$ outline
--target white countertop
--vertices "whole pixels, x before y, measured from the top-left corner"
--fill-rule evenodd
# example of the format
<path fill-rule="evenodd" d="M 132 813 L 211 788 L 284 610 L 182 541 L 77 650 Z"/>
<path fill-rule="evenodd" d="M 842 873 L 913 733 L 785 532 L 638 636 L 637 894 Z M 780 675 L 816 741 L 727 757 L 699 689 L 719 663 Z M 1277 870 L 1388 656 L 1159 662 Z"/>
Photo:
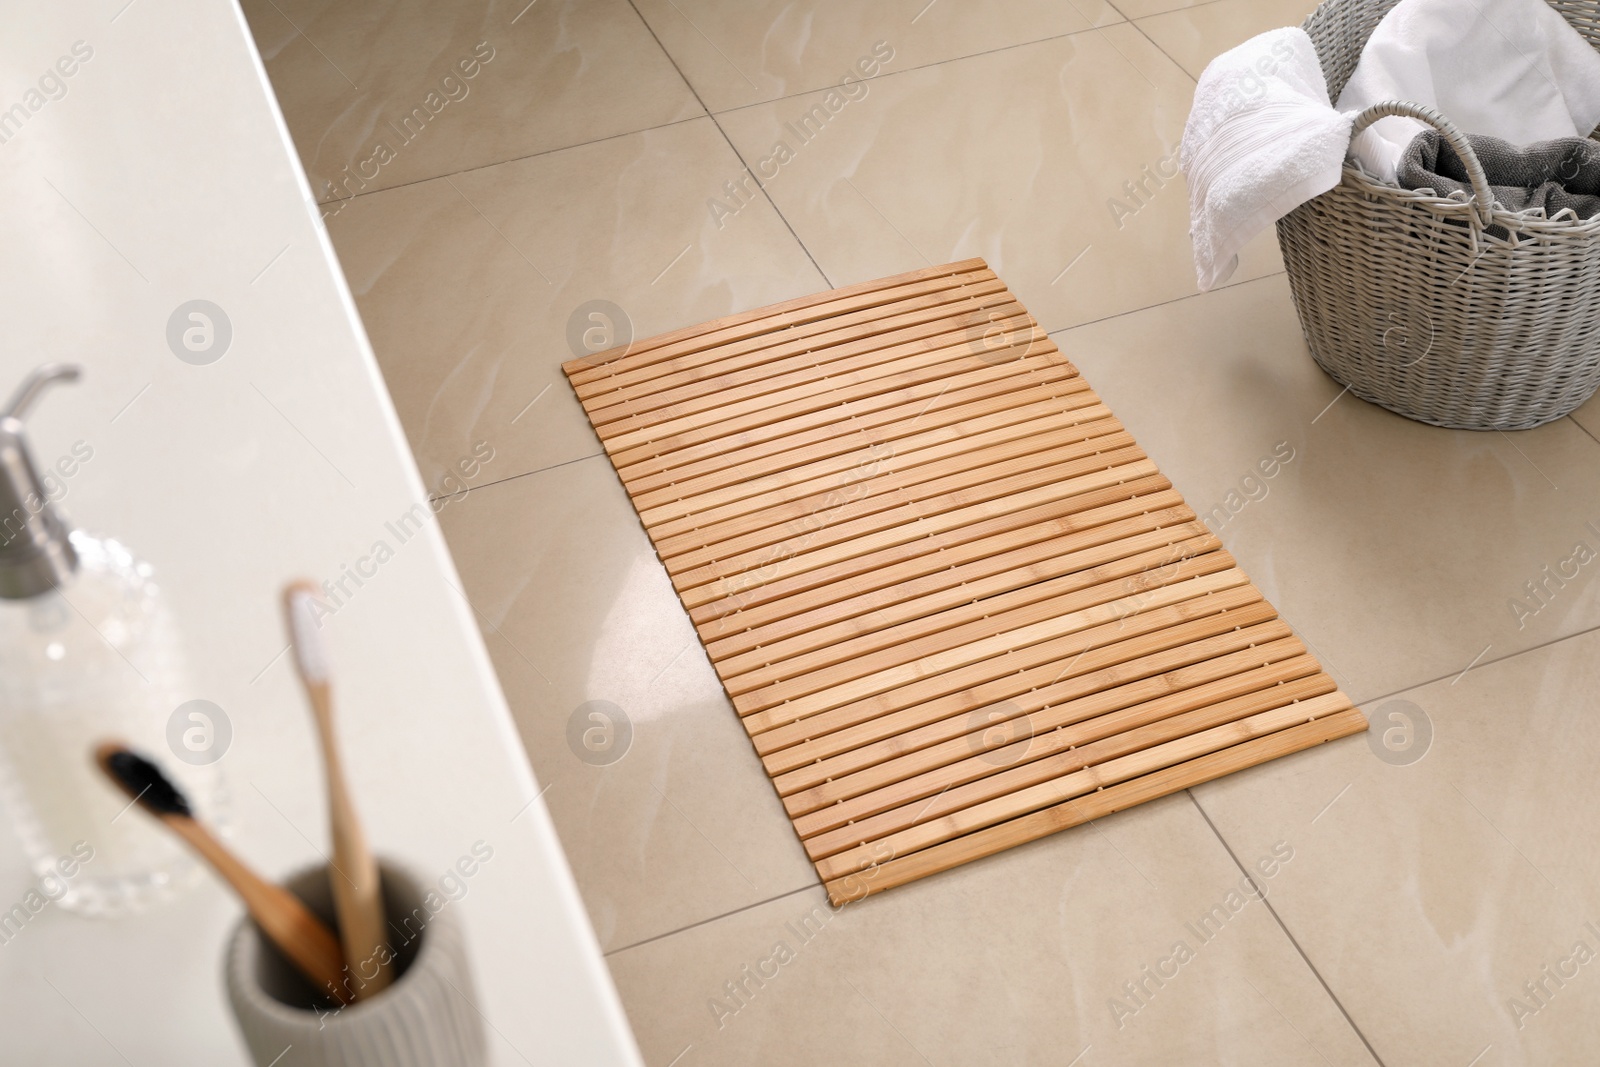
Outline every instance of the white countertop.
<path fill-rule="evenodd" d="M 317 861 L 327 839 L 318 755 L 305 705 L 286 659 L 276 592 L 289 576 L 334 577 L 387 536 L 384 526 L 426 496 L 243 20 L 232 4 L 153 0 L 61 4 L 32 0 L 0 15 L 0 110 L 43 99 L 0 147 L 0 394 L 38 363 L 59 358 L 85 364 L 86 380 L 50 393 L 29 423 L 36 453 L 46 463 L 83 439 L 95 454 L 71 480 L 63 509 L 81 527 L 122 540 L 152 565 L 186 639 L 195 692 L 225 709 L 234 733 L 222 766 L 234 801 L 232 844 L 273 877 Z M 496 1064 L 638 1063 L 633 1041 L 436 522 L 398 550 L 328 623 L 353 790 L 375 848 L 423 872 L 442 872 L 481 839 L 495 850 L 460 903 Z M 224 937 L 241 909 L 210 875 L 180 899 L 129 919 L 89 920 L 48 908 L 0 950 L 0 1059 L 7 1063 L 244 1063 L 219 976 Z M 217 303 L 233 324 L 230 349 L 212 365 L 188 365 L 166 347 L 167 317 L 193 298 Z M 0 831 L 0 900 L 19 900 L 30 883 L 19 844 Z M 93 52 L 51 95 L 27 93 L 80 40 Z"/>

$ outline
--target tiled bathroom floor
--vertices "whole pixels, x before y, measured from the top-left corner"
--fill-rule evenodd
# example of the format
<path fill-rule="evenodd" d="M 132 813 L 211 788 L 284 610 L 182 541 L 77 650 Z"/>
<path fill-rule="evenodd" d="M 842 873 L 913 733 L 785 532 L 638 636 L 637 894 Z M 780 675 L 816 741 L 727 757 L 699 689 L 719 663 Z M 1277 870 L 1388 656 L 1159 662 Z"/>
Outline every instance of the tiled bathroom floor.
<path fill-rule="evenodd" d="M 1600 683 L 1600 400 L 1558 424 L 1508 436 L 1427 429 L 1346 396 L 1309 361 L 1271 235 L 1249 249 L 1231 285 L 1203 296 L 1194 291 L 1182 180 L 1151 179 L 1177 147 L 1196 75 L 1210 57 L 1255 32 L 1302 19 L 1298 0 L 1014 0 L 909 2 L 641 0 L 385 3 L 378 0 L 245 0 L 245 7 L 426 482 L 447 499 L 441 520 L 648 1064 L 1413 1064 L 1446 1066 L 1592 1063 L 1600 1013 Z M 1275 762 L 832 912 L 608 463 L 557 367 L 578 349 L 592 300 L 614 304 L 640 337 L 826 288 L 970 256 L 986 257 L 1192 503 L 1214 512 L 1222 540 L 1373 721 L 1373 732 Z M 597 710 L 618 725 L 599 756 L 581 742 Z M 1287 447 L 1294 457 L 1268 482 L 1251 478 L 1257 459 Z M 748 167 L 774 173 L 764 191 L 736 191 Z M 877 75 L 827 96 L 861 62 Z M 1248 868 L 1267 897 L 1240 891 Z"/>

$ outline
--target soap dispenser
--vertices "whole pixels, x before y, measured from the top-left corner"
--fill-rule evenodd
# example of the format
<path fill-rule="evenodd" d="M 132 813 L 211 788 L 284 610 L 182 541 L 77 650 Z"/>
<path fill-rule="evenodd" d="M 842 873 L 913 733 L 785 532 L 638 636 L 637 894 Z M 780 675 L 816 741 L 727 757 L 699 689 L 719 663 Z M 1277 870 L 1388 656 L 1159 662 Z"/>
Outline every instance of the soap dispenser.
<path fill-rule="evenodd" d="M 199 868 L 152 820 L 126 814 L 127 800 L 108 786 L 92 764 L 91 749 L 108 738 L 154 754 L 169 751 L 169 725 L 183 700 L 186 674 L 176 630 L 148 565 L 137 560 L 122 543 L 72 529 L 56 508 L 79 467 L 93 458 L 93 447 L 84 442 L 41 472 L 27 442 L 23 420 L 48 386 L 79 379 L 79 367 L 50 363 L 35 370 L 0 411 L 0 797 L 38 883 L 29 899 L 93 915 L 135 911 L 195 880 Z M 186 763 L 175 768 L 180 786 L 203 810 L 219 796 L 216 767 Z"/>

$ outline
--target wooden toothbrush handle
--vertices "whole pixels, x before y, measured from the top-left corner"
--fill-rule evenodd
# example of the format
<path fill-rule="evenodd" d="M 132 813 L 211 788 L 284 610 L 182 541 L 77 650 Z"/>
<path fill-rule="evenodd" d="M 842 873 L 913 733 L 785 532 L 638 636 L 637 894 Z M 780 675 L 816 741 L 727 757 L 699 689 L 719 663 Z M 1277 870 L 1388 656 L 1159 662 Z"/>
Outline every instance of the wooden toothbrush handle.
<path fill-rule="evenodd" d="M 182 838 L 234 889 L 265 936 L 320 990 L 344 1005 L 353 998 L 345 983 L 345 959 L 338 941 L 330 930 L 291 892 L 261 878 L 193 818 L 167 813 L 159 817 Z M 330 872 L 330 878 L 337 880 L 337 872 Z"/>
<path fill-rule="evenodd" d="M 324 753 L 332 848 L 332 889 L 345 957 L 358 982 L 354 990 L 357 1000 L 379 993 L 391 983 L 393 970 L 389 964 L 388 939 L 379 868 L 367 844 L 345 780 L 339 746 L 334 729 L 330 690 L 325 684 L 308 687 Z"/>

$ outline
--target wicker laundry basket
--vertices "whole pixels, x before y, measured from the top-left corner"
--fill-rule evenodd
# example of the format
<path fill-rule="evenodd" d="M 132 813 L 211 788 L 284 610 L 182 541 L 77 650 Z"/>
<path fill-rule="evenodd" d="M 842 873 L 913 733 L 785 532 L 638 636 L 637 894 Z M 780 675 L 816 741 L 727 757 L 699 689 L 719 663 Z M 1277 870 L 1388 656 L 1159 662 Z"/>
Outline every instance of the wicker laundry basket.
<path fill-rule="evenodd" d="M 1411 115 L 1437 127 L 1466 165 L 1475 194 L 1471 201 L 1451 200 L 1377 183 L 1347 163 L 1340 184 L 1279 220 L 1278 236 L 1307 345 L 1320 366 L 1354 394 L 1410 418 L 1442 427 L 1503 430 L 1535 427 L 1569 414 L 1600 387 L 1600 220 L 1550 220 L 1531 213 L 1512 213 L 1494 205 L 1479 164 L 1459 131 L 1433 109 L 1405 103 L 1380 104 L 1357 117 L 1356 132 L 1385 115 Z M 1377 23 L 1398 0 L 1325 0 L 1302 25 L 1316 47 L 1332 99 L 1338 99 Z M 1561 0 L 1551 4 L 1593 45 L 1600 48 L 1600 0 L 1578 3 Z M 1484 232 L 1490 224 L 1509 232 L 1504 240 Z"/>

